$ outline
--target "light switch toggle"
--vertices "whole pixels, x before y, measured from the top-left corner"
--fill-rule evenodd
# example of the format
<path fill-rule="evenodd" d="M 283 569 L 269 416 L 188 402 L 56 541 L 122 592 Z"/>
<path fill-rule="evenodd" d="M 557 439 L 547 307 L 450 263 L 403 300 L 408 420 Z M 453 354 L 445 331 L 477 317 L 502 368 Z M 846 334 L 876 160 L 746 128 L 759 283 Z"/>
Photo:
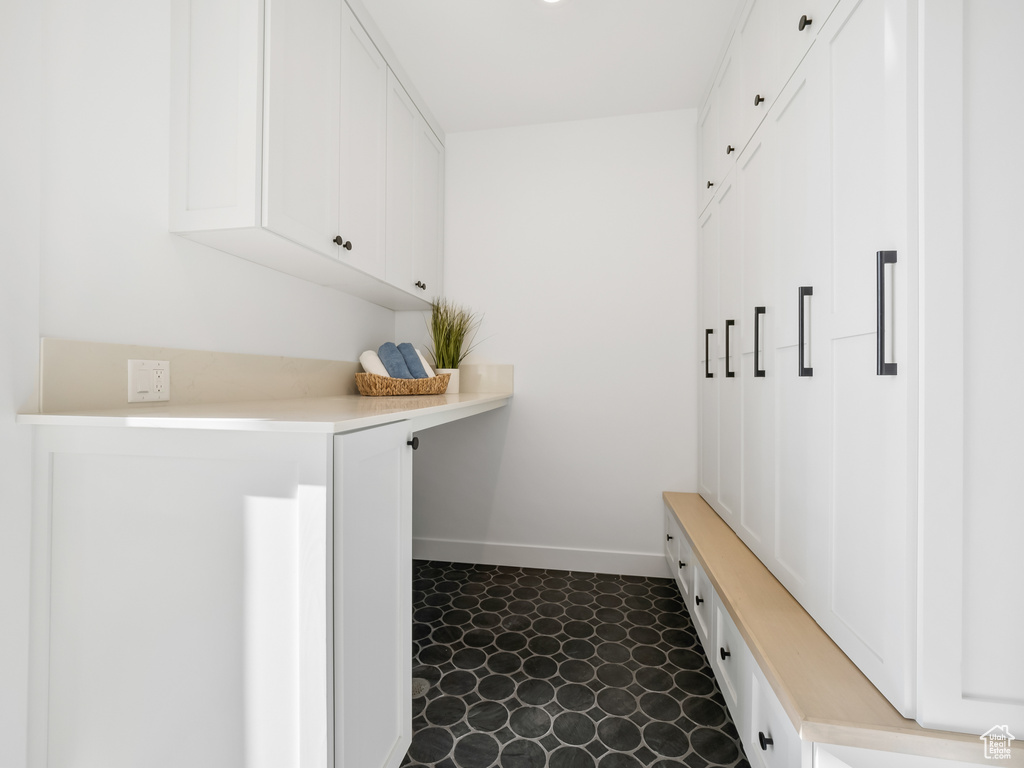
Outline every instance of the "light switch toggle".
<path fill-rule="evenodd" d="M 128 360 L 129 379 L 128 392 L 128 402 L 157 402 L 170 400 L 170 361 L 138 360 Z"/>

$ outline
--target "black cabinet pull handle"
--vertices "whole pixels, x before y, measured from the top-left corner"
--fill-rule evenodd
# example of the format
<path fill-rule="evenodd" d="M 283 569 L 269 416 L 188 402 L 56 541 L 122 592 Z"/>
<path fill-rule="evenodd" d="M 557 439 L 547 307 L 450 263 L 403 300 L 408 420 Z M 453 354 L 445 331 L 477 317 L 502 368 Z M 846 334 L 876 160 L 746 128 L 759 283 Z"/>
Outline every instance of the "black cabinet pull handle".
<path fill-rule="evenodd" d="M 678 568 L 681 569 L 685 567 L 686 563 L 682 561 L 677 561 L 678 563 Z"/>
<path fill-rule="evenodd" d="M 756 95 L 754 101 L 754 105 L 755 107 L 765 101 L 764 96 L 763 98 L 760 94 Z"/>
<path fill-rule="evenodd" d="M 711 180 L 707 181 L 706 186 L 709 189 L 713 187 L 715 185 L 714 184 Z"/>
<path fill-rule="evenodd" d="M 674 537 L 670 534 L 666 534 L 666 541 L 672 541 Z"/>
<path fill-rule="evenodd" d="M 421 289 L 421 290 L 425 290 L 427 288 L 426 284 L 421 281 L 417 281 L 414 286 Z"/>
<path fill-rule="evenodd" d="M 773 745 L 773 738 L 764 734 L 765 733 L 758 731 L 758 738 L 760 746 L 763 751 L 767 751 L 768 747 Z"/>
<path fill-rule="evenodd" d="M 735 151 L 735 147 L 731 145 L 727 145 L 726 154 L 730 154 Z"/>
<path fill-rule="evenodd" d="M 735 378 L 735 371 L 730 370 L 730 330 L 735 324 L 735 320 L 725 320 L 725 378 Z"/>
<path fill-rule="evenodd" d="M 714 374 L 709 369 L 710 358 L 709 351 L 709 342 L 710 336 L 714 330 L 710 328 L 705 330 L 705 378 L 713 378 Z"/>
<path fill-rule="evenodd" d="M 720 656 L 722 661 L 724 661 L 731 656 L 731 652 L 726 650 L 724 647 L 720 647 Z"/>
<path fill-rule="evenodd" d="M 352 250 L 352 245 L 351 241 L 347 241 L 340 235 L 335 237 L 333 241 L 338 245 L 347 250 Z"/>
<path fill-rule="evenodd" d="M 813 376 L 813 367 L 805 367 L 805 339 L 804 335 L 805 323 L 805 298 L 813 295 L 813 288 L 810 286 L 800 286 L 799 291 L 798 330 L 798 363 L 799 367 L 798 376 L 803 377 L 808 377 Z"/>
<path fill-rule="evenodd" d="M 808 18 L 806 15 L 802 15 L 799 21 L 799 26 L 798 24 L 799 31 L 804 31 L 804 29 L 812 24 L 812 19 Z"/>
<path fill-rule="evenodd" d="M 411 440 L 407 441 L 407 445 L 412 447 L 413 450 L 417 450 L 420 442 L 418 437 L 414 436 Z"/>
<path fill-rule="evenodd" d="M 877 278 L 876 282 L 877 294 L 876 298 L 877 316 L 877 331 L 876 335 L 877 363 L 876 373 L 880 376 L 886 375 L 897 376 L 897 363 L 885 363 L 885 275 L 884 264 L 897 264 L 897 251 L 877 251 Z"/>
<path fill-rule="evenodd" d="M 702 598 L 698 595 L 699 596 L 695 596 L 695 602 L 698 606 L 704 602 L 704 599 Z"/>
<path fill-rule="evenodd" d="M 754 370 L 753 374 L 755 378 L 766 377 L 766 371 L 761 367 L 760 360 L 760 317 L 766 314 L 766 306 L 755 307 L 754 314 Z"/>

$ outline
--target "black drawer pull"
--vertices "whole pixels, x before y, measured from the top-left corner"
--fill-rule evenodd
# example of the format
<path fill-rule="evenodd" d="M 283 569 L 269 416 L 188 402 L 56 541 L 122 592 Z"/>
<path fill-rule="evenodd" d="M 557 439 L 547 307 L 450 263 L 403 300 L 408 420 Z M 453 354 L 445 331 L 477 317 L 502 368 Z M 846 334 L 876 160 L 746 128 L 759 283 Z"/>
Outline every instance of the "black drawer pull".
<path fill-rule="evenodd" d="M 763 751 L 767 751 L 768 747 L 773 745 L 773 738 L 764 734 L 764 733 L 759 731 L 758 738 L 760 746 Z"/>
<path fill-rule="evenodd" d="M 799 291 L 798 330 L 798 376 L 803 377 L 808 377 L 813 376 L 813 368 L 805 366 L 805 299 L 813 295 L 813 288 L 810 286 L 800 286 Z"/>
<path fill-rule="evenodd" d="M 731 145 L 727 145 L 726 154 L 728 155 L 735 151 L 735 147 Z"/>
<path fill-rule="evenodd" d="M 710 361 L 709 348 L 709 342 L 710 336 L 713 332 L 713 328 L 705 329 L 705 378 L 713 378 L 714 374 L 710 370 L 709 365 Z"/>
<path fill-rule="evenodd" d="M 674 537 L 670 534 L 666 534 L 666 541 L 672 541 Z"/>
<path fill-rule="evenodd" d="M 705 600 L 698 595 L 696 596 L 695 597 L 695 602 L 698 606 L 704 602 L 704 601 Z"/>
<path fill-rule="evenodd" d="M 420 441 L 418 436 L 414 436 L 411 440 L 407 441 L 407 445 L 412 447 L 413 450 L 418 450 L 419 445 Z"/>
<path fill-rule="evenodd" d="M 713 187 L 715 185 L 714 184 L 711 180 L 707 181 L 706 186 L 709 189 Z"/>
<path fill-rule="evenodd" d="M 735 323 L 735 320 L 725 320 L 725 378 L 731 378 L 735 377 L 735 371 L 730 370 L 730 328 L 734 327 Z"/>
<path fill-rule="evenodd" d="M 720 647 L 720 656 L 722 661 L 724 661 L 731 656 L 731 652 L 726 650 L 724 647 Z"/>
<path fill-rule="evenodd" d="M 677 561 L 678 563 L 678 568 L 681 569 L 685 567 L 686 563 L 685 563 L 682 561 Z"/>
<path fill-rule="evenodd" d="M 804 29 L 812 24 L 812 19 L 808 18 L 806 15 L 802 15 L 799 21 L 798 26 L 799 31 L 804 31 Z"/>
<path fill-rule="evenodd" d="M 765 98 L 758 94 L 758 95 L 755 96 L 754 103 L 754 107 L 758 106 L 765 101 Z"/>
<path fill-rule="evenodd" d="M 876 336 L 877 364 L 876 373 L 880 376 L 897 376 L 897 363 L 885 363 L 885 275 L 884 264 L 897 264 L 897 251 L 877 251 L 877 258 L 876 272 L 877 276 L 876 283 L 877 331 Z"/>
<path fill-rule="evenodd" d="M 755 307 L 754 314 L 754 370 L 753 374 L 755 378 L 766 377 L 766 371 L 761 367 L 760 356 L 760 318 L 766 314 L 766 307 Z"/>

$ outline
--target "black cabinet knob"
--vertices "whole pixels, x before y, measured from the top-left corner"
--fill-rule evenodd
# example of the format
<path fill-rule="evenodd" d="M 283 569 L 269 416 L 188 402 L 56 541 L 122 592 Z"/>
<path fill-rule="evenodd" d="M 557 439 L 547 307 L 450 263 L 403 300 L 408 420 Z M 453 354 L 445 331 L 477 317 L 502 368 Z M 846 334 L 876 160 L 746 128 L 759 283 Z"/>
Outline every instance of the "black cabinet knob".
<path fill-rule="evenodd" d="M 802 15 L 799 21 L 799 26 L 798 24 L 799 31 L 804 31 L 804 29 L 812 24 L 812 19 L 808 18 L 806 15 Z"/>
<path fill-rule="evenodd" d="M 715 184 L 711 181 L 707 181 L 707 183 L 706 185 L 708 189 L 712 188 L 714 185 Z"/>
<path fill-rule="evenodd" d="M 758 731 L 758 738 L 760 746 L 763 751 L 767 751 L 768 747 L 773 745 L 773 741 L 772 737 L 766 735 L 762 732 Z"/>
<path fill-rule="evenodd" d="M 735 151 L 735 147 L 731 145 L 727 145 L 726 154 L 730 154 Z"/>
<path fill-rule="evenodd" d="M 666 534 L 666 541 L 672 541 L 674 537 L 670 534 Z"/>
<path fill-rule="evenodd" d="M 417 450 L 420 444 L 419 438 L 414 436 L 411 440 L 407 441 L 407 445 L 412 447 L 413 450 Z"/>
<path fill-rule="evenodd" d="M 676 562 L 678 562 L 678 568 L 680 569 L 684 568 L 686 564 L 682 561 L 681 560 Z"/>
<path fill-rule="evenodd" d="M 756 95 L 754 101 L 754 105 L 755 107 L 759 105 L 761 103 L 765 101 L 764 96 L 763 98 L 760 94 Z"/>
<path fill-rule="evenodd" d="M 417 281 L 414 286 L 422 290 L 426 290 L 427 287 L 426 284 L 421 281 Z"/>
<path fill-rule="evenodd" d="M 695 596 L 695 602 L 698 606 L 704 602 L 704 599 L 702 598 L 698 595 L 699 596 Z"/>
<path fill-rule="evenodd" d="M 351 241 L 347 241 L 340 235 L 335 237 L 333 241 L 338 245 L 347 250 L 352 250 L 352 245 Z"/>
<path fill-rule="evenodd" d="M 726 650 L 724 647 L 720 647 L 720 656 L 722 661 L 724 661 L 731 656 L 731 652 Z"/>

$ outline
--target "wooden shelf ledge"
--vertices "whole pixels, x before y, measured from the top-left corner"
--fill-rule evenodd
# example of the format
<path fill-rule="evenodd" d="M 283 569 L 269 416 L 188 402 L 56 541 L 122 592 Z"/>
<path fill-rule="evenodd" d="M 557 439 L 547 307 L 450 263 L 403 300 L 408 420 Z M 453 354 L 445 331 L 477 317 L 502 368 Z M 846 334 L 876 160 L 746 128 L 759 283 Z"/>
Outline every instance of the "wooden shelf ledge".
<path fill-rule="evenodd" d="M 990 765 L 994 762 L 985 760 L 978 735 L 927 729 L 900 714 L 706 502 L 696 493 L 664 492 L 663 497 L 693 544 L 693 551 L 802 740 L 830 744 Z M 1017 749 L 1020 742 L 1013 744 L 1013 758 L 998 762 L 1014 766 L 1024 765 L 1024 750 Z"/>

